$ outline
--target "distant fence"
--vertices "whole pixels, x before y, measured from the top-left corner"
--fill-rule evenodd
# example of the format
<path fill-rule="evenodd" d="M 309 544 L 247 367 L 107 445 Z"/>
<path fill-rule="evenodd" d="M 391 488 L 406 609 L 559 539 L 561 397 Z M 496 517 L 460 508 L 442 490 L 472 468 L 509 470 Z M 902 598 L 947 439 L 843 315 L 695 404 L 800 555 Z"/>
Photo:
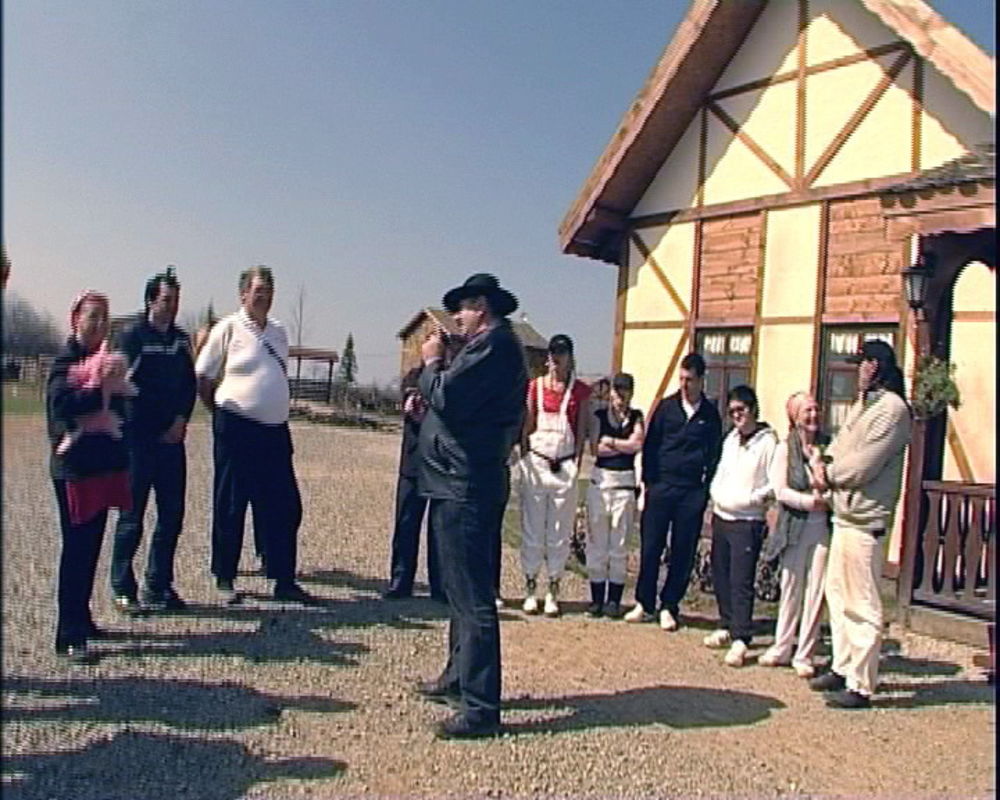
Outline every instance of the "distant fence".
<path fill-rule="evenodd" d="M 51 355 L 42 355 L 25 357 L 17 356 L 4 356 L 2 370 L 3 379 L 4 383 L 18 383 L 37 387 L 39 392 L 43 391 L 50 367 L 54 359 Z"/>

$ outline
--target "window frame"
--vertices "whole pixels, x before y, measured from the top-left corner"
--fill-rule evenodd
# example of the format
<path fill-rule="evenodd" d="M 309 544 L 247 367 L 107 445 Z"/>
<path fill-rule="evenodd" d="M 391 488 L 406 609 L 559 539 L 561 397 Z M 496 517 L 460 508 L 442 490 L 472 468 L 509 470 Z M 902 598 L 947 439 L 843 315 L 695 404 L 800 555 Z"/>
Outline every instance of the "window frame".
<path fill-rule="evenodd" d="M 716 404 L 723 416 L 724 425 L 728 425 L 728 418 L 723 412 L 727 399 L 728 391 L 737 385 L 750 383 L 753 367 L 753 351 L 756 329 L 752 326 L 706 326 L 695 329 L 695 351 L 703 357 L 706 363 L 705 385 L 704 394 Z M 706 347 L 706 339 L 710 336 L 725 336 L 724 352 L 720 354 L 710 353 Z M 718 397 L 714 397 L 707 392 L 709 374 L 713 372 L 721 372 L 719 384 L 721 388 Z M 731 339 L 735 336 L 748 336 L 745 352 L 739 352 L 731 350 Z M 730 376 L 737 371 L 745 372 L 746 377 L 735 382 L 731 381 Z"/>
<path fill-rule="evenodd" d="M 847 398 L 832 398 L 830 392 L 833 382 L 833 375 L 838 374 L 848 376 L 853 382 L 855 396 L 856 388 L 857 364 L 849 364 L 846 360 L 850 353 L 839 353 L 835 355 L 831 352 L 831 334 L 855 334 L 860 337 L 857 342 L 858 347 L 864 341 L 875 338 L 885 339 L 885 334 L 892 335 L 889 343 L 898 355 L 900 351 L 901 324 L 893 322 L 880 322 L 866 323 L 851 322 L 823 324 L 821 328 L 819 367 L 817 375 L 816 397 L 821 409 L 823 430 L 827 435 L 834 436 L 840 428 L 835 426 L 831 415 L 835 402 L 845 402 Z"/>

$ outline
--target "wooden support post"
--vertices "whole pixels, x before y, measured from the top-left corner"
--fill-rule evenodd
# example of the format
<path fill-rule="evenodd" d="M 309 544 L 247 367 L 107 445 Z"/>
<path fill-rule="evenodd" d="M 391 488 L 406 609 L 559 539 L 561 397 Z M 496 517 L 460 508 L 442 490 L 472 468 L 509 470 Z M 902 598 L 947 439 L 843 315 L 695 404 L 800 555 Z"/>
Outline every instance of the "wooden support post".
<path fill-rule="evenodd" d="M 328 361 L 328 373 L 326 397 L 326 401 L 327 405 L 330 405 L 332 401 L 332 379 L 334 362 L 332 359 Z"/>

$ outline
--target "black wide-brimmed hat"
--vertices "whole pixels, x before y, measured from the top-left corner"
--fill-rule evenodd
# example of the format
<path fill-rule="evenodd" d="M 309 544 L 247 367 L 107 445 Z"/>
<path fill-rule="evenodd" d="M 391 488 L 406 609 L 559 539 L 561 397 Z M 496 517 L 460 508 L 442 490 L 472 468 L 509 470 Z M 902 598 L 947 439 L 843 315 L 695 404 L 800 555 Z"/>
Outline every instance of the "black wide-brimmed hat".
<path fill-rule="evenodd" d="M 453 313 L 457 311 L 461 300 L 472 297 L 486 297 L 494 314 L 498 316 L 507 316 L 518 308 L 518 300 L 512 293 L 501 287 L 497 278 L 491 274 L 479 273 L 471 276 L 460 286 L 452 289 L 443 296 L 443 304 L 448 311 Z"/>

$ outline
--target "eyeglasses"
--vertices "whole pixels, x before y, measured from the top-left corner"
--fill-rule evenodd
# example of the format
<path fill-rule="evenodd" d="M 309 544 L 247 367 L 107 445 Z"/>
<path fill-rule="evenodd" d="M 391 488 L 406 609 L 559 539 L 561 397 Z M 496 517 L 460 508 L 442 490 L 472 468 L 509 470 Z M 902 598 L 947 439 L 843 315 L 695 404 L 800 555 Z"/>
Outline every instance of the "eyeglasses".
<path fill-rule="evenodd" d="M 748 413 L 748 408 L 744 405 L 735 405 L 728 408 L 728 412 L 730 416 L 734 416 Z"/>

